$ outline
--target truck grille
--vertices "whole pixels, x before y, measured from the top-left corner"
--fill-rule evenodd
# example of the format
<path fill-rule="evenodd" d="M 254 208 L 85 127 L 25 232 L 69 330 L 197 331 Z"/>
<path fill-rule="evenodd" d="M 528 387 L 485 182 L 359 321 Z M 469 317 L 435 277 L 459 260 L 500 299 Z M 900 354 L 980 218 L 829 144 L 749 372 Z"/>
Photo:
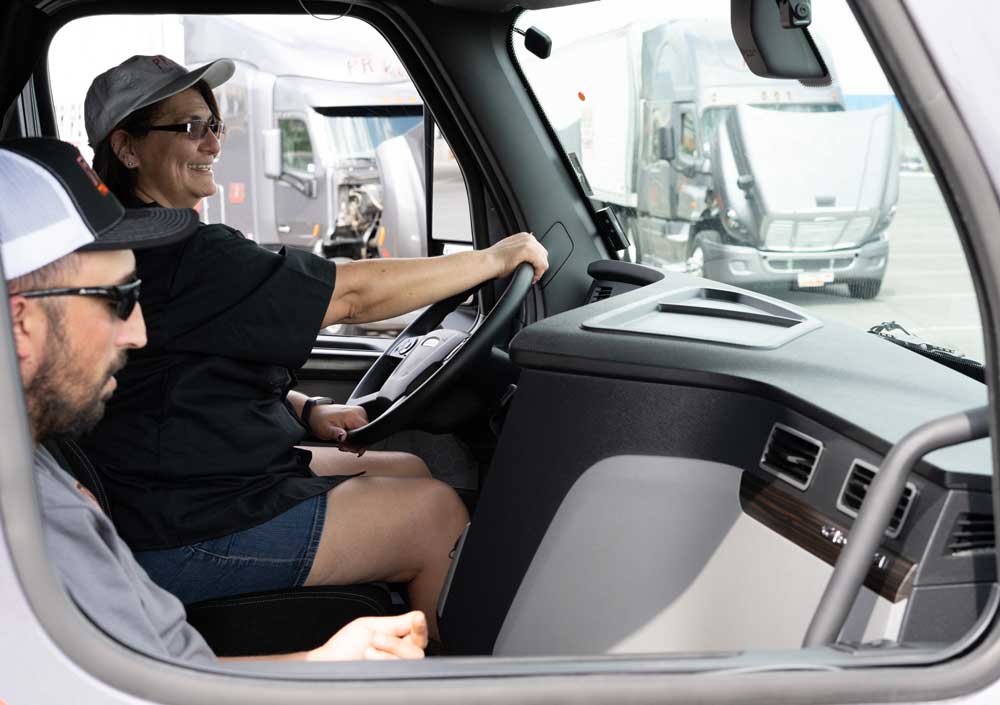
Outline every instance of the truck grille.
<path fill-rule="evenodd" d="M 840 271 L 850 269 L 854 261 L 854 257 L 808 259 L 768 257 L 767 264 L 773 271 L 790 272 L 796 272 L 803 271 L 807 272 L 820 271 Z"/>
<path fill-rule="evenodd" d="M 767 228 L 764 244 L 766 249 L 792 251 L 819 251 L 840 248 L 854 247 L 861 241 L 868 231 L 872 220 L 868 217 L 856 217 L 849 219 L 813 221 L 797 221 L 785 219 L 777 219 L 770 222 Z"/>

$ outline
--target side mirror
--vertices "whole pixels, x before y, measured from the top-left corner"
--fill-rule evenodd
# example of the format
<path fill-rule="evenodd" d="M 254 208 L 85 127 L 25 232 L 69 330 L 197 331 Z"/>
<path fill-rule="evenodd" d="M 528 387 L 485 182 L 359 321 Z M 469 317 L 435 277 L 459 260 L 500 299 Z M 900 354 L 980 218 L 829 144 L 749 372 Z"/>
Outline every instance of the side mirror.
<path fill-rule="evenodd" d="M 267 178 L 274 179 L 279 179 L 282 175 L 282 137 L 280 129 L 262 129 L 262 134 L 264 145 L 264 173 Z"/>
<path fill-rule="evenodd" d="M 658 159 L 666 161 L 673 161 L 676 157 L 676 153 L 674 139 L 674 135 L 672 126 L 665 126 L 657 128 L 658 142 Z"/>

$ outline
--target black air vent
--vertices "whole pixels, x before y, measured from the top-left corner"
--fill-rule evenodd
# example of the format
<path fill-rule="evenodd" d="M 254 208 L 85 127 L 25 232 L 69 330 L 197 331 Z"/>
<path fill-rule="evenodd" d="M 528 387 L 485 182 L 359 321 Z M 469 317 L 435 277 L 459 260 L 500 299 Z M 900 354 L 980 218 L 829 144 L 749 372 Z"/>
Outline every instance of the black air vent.
<path fill-rule="evenodd" d="M 591 299 L 590 303 L 607 299 L 611 297 L 613 290 L 611 286 L 597 286 Z"/>
<path fill-rule="evenodd" d="M 856 518 L 877 471 L 876 467 L 856 459 L 850 469 L 837 503 L 838 508 L 845 513 Z M 916 486 L 908 482 L 890 520 L 886 533 L 891 539 L 898 536 L 912 504 L 917 494 Z"/>
<path fill-rule="evenodd" d="M 956 521 L 947 548 L 948 552 L 953 555 L 972 551 L 987 550 L 991 551 L 995 549 L 994 519 L 991 514 L 971 513 L 961 513 Z"/>
<path fill-rule="evenodd" d="M 819 441 L 786 426 L 776 423 L 773 427 L 760 462 L 762 468 L 778 476 L 799 489 L 805 490 L 808 486 L 824 446 Z"/>

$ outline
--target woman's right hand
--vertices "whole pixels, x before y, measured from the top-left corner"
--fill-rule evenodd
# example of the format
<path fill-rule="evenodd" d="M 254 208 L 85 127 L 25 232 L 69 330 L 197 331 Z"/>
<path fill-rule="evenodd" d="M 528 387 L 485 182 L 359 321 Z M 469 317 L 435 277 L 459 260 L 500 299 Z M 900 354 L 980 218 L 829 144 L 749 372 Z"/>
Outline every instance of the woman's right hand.
<path fill-rule="evenodd" d="M 533 283 L 538 282 L 548 267 L 548 255 L 545 249 L 531 233 L 522 232 L 507 237 L 483 251 L 489 257 L 493 260 L 496 272 L 495 278 L 503 278 L 509 276 L 523 262 L 527 262 L 532 265 L 534 272 Z"/>
<path fill-rule="evenodd" d="M 333 404 L 314 406 L 309 419 L 310 432 L 319 439 L 337 442 L 340 451 L 356 454 L 359 458 L 366 452 L 366 448 L 352 446 L 345 443 L 347 432 L 366 425 L 369 421 L 366 411 L 363 407 Z"/>

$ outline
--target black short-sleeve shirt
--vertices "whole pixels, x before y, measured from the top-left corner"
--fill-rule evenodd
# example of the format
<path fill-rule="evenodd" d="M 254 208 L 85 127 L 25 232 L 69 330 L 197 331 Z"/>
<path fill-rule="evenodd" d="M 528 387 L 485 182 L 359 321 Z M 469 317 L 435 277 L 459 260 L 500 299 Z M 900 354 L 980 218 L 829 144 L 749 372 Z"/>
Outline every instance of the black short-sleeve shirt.
<path fill-rule="evenodd" d="M 202 226 L 193 237 L 171 246 L 136 251 L 137 271 L 142 280 L 141 303 L 147 326 L 147 347 L 130 352 L 128 365 L 117 375 L 118 387 L 100 424 L 82 440 L 85 449 L 102 470 L 116 527 L 134 550 L 176 547 L 222 536 L 262 523 L 307 498 L 328 490 L 344 478 L 318 477 L 309 469 L 310 453 L 293 447 L 305 437 L 305 430 L 283 402 L 294 378 L 291 371 L 306 362 L 333 292 L 336 269 L 332 262 L 296 249 L 270 252 L 231 228 L 214 224 Z"/>

